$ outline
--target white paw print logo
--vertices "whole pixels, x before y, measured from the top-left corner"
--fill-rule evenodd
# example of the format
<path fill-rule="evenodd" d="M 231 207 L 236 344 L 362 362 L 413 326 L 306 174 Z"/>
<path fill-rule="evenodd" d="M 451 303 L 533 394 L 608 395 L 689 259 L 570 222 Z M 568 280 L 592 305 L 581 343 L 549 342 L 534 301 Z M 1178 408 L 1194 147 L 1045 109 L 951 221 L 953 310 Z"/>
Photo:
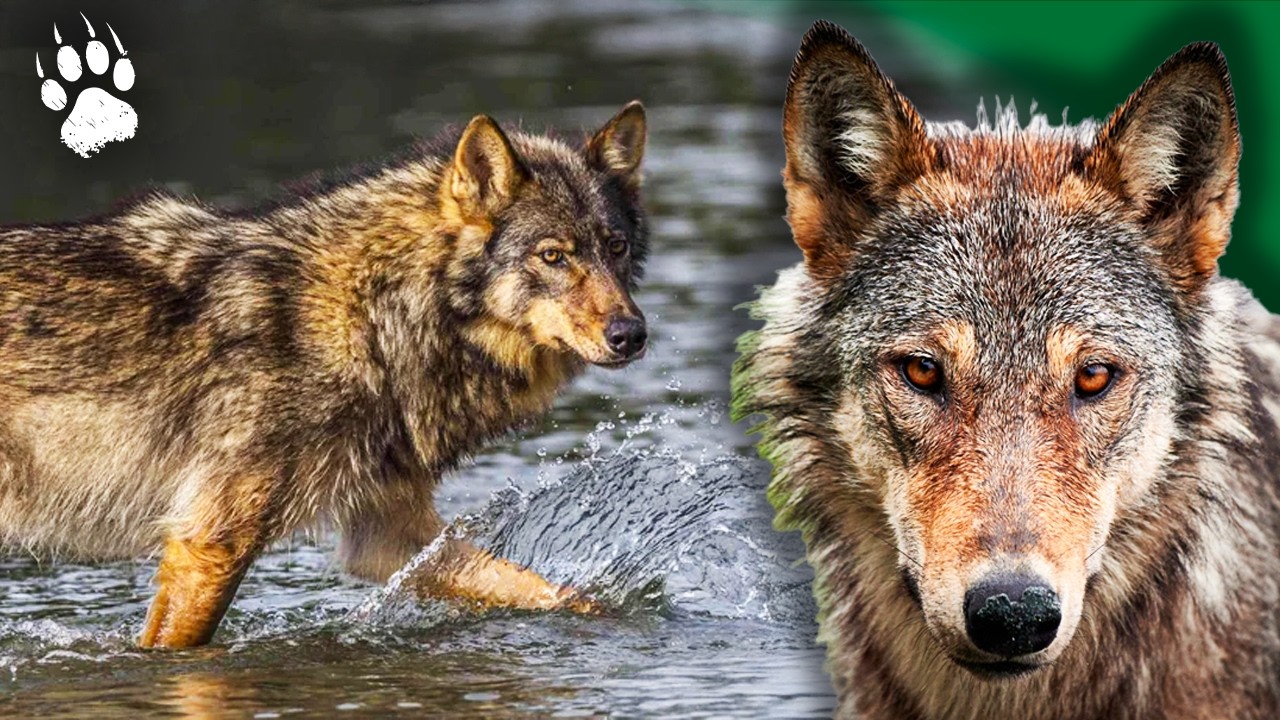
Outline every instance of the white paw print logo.
<path fill-rule="evenodd" d="M 138 117 L 133 108 L 104 89 L 89 86 L 78 93 L 70 114 L 63 123 L 61 133 L 62 142 L 81 156 L 88 158 L 109 142 L 126 140 L 133 137 L 138 125 Z M 54 38 L 60 46 L 56 58 L 58 71 L 65 84 L 74 92 L 71 83 L 76 83 L 84 74 L 80 54 L 68 45 L 62 45 L 62 40 L 55 23 Z M 85 63 L 93 75 L 101 77 L 112 63 L 107 47 L 96 38 L 93 27 L 82 13 L 91 39 L 84 48 Z M 127 91 L 133 86 L 135 78 L 133 67 L 113 29 L 107 24 L 119 55 L 112 72 L 112 82 L 118 91 Z M 41 84 L 41 100 L 50 110 L 61 111 L 68 105 L 68 93 L 56 79 L 48 78 Z M 36 67 L 38 76 L 43 79 L 45 75 L 37 53 Z"/>

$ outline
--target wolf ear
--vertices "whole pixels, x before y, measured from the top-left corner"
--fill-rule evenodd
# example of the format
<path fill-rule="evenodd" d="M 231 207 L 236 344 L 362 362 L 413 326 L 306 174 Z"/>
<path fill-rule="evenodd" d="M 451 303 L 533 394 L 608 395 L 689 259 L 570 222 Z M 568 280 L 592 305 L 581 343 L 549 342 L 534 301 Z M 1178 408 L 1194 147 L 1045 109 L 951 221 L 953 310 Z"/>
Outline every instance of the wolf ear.
<path fill-rule="evenodd" d="M 646 139 L 646 115 L 643 105 L 638 101 L 631 101 L 591 137 L 587 144 L 587 156 L 592 166 L 600 170 L 620 176 L 631 187 L 639 184 L 638 170 L 644 155 Z"/>
<path fill-rule="evenodd" d="M 492 215 L 509 205 L 519 187 L 527 179 L 528 174 L 506 136 L 493 119 L 485 115 L 474 117 L 464 131 L 455 150 L 449 191 L 465 212 Z"/>
<path fill-rule="evenodd" d="M 1197 287 L 1213 275 L 1230 236 L 1230 224 L 1238 202 L 1238 164 L 1241 148 L 1234 96 L 1225 59 L 1216 44 L 1203 42 L 1186 46 L 1163 63 L 1107 120 L 1085 162 L 1085 172 L 1125 199 L 1140 214 L 1176 282 L 1183 287 Z"/>
<path fill-rule="evenodd" d="M 786 156 L 784 175 L 788 200 L 788 216 L 794 236 L 812 270 L 843 257 L 849 249 L 840 247 L 840 239 L 824 237 L 824 217 L 833 204 L 852 199 L 854 211 L 872 212 L 896 188 L 926 172 L 935 157 L 919 114 L 880 70 L 866 49 L 840 26 L 818 20 L 805 35 L 793 65 L 785 101 L 783 131 Z"/>

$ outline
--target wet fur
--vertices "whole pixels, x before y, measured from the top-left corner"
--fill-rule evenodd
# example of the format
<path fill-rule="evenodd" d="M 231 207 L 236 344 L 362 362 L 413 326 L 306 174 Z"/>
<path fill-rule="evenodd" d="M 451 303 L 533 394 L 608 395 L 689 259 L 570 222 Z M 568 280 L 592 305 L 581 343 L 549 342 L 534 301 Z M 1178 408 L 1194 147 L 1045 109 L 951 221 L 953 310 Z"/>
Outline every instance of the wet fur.
<path fill-rule="evenodd" d="M 610 313 L 637 313 L 630 296 L 648 248 L 637 174 L 644 141 L 643 110 L 635 102 L 582 145 L 502 130 L 483 117 L 384 166 L 316 185 L 254 210 L 232 213 L 163 194 L 147 196 L 114 214 L 75 223 L 8 227 L 0 230 L 0 544 L 32 554 L 93 559 L 133 557 L 164 549 L 157 600 L 142 644 L 183 645 L 207 642 L 244 571 L 260 549 L 297 528 L 329 521 L 341 531 L 341 556 L 349 572 L 381 582 L 439 534 L 443 526 L 431 496 L 441 477 L 493 440 L 543 415 L 563 386 L 582 371 Z M 539 264 L 534 245 L 551 237 L 574 246 L 572 283 Z M 605 250 L 610 238 L 626 240 L 628 252 L 616 257 Z M 573 321 L 555 331 L 538 326 L 549 319 Z M 182 621 L 192 615 L 190 632 L 169 627 Z"/>
<path fill-rule="evenodd" d="M 801 529 L 815 570 L 821 632 L 844 718 L 1271 718 L 1280 713 L 1280 432 L 1280 324 L 1239 285 L 1215 272 L 1236 203 L 1236 164 L 1240 148 L 1229 78 L 1216 46 L 1190 45 L 1164 65 L 1105 123 L 1051 128 L 1041 116 L 1022 127 L 1012 107 L 977 126 L 925 124 L 857 42 L 834 25 L 819 23 L 807 34 L 793 70 L 786 114 L 788 217 L 806 262 L 785 271 L 753 308 L 765 327 L 743 339 L 734 380 L 736 417 L 762 416 L 760 450 L 775 466 L 770 492 L 780 527 Z M 955 659 L 978 659 L 956 617 L 967 582 L 1013 557 L 1060 581 L 1076 622 L 1026 675 L 994 680 L 965 670 Z M 894 359 L 924 350 L 941 357 L 950 376 L 943 400 L 916 396 L 894 371 Z M 1103 399 L 1086 407 L 1067 397 L 1071 372 L 1096 353 L 1128 369 Z"/>

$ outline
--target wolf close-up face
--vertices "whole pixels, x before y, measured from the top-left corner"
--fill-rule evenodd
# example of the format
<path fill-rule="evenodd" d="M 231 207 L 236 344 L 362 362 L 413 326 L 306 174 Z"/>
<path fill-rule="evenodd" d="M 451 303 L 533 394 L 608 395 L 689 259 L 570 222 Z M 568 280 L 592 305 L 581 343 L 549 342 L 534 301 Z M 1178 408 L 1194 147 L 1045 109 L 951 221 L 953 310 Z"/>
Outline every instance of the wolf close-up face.
<path fill-rule="evenodd" d="M 1147 87 L 1127 113 L 1153 113 L 1169 127 L 1113 122 L 1107 133 L 1128 132 L 1101 149 L 1139 148 L 1132 169 L 1151 189 L 1085 168 L 1117 160 L 1089 152 L 1096 126 L 1050 128 L 1042 117 L 1023 130 L 1012 107 L 975 132 L 950 126 L 925 127 L 854 46 L 824 44 L 813 38 L 798 62 L 787 113 L 793 226 L 816 274 L 830 274 L 833 295 L 822 308 L 840 384 L 848 384 L 834 406 L 842 442 L 865 453 L 854 462 L 886 507 L 909 587 L 915 588 L 932 632 L 956 661 L 994 672 L 1015 671 L 1053 660 L 1069 641 L 1082 612 L 1086 578 L 1100 567 L 1112 517 L 1142 497 L 1171 447 L 1176 386 L 1192 359 L 1179 344 L 1179 289 L 1163 281 L 1143 205 L 1158 203 L 1182 131 L 1204 144 L 1192 159 L 1210 177 L 1215 157 L 1234 164 L 1235 144 L 1228 88 L 1199 83 L 1220 71 L 1207 48 L 1194 48 L 1172 62 L 1191 60 L 1190 71 Z M 1211 176 L 1204 203 L 1221 223 L 1235 208 L 1235 188 L 1228 177 Z M 1004 593 L 1015 600 L 1026 590 L 1039 598 L 1019 616 L 986 600 Z M 1168 256 L 1188 285 L 1195 283 L 1195 257 Z M 1197 116 L 1202 102 L 1219 112 Z M 1200 232 L 1221 234 L 1226 228 L 1211 225 Z M 865 205 L 884 204 L 872 218 Z"/>
<path fill-rule="evenodd" d="M 929 694 L 899 707 L 947 707 L 946 661 L 985 681 L 1021 677 L 1061 660 L 1083 627 L 1090 636 L 1063 667 L 1085 668 L 1109 615 L 1133 612 L 1134 574 L 1167 572 L 1158 564 L 1184 562 L 1202 596 L 1222 595 L 1222 563 L 1177 534 L 1193 510 L 1187 495 L 1212 493 L 1215 477 L 1187 460 L 1208 443 L 1239 447 L 1253 441 L 1239 360 L 1229 346 L 1240 288 L 1215 276 L 1237 202 L 1238 131 L 1226 62 L 1211 43 L 1189 45 L 1166 62 L 1104 123 L 1050 126 L 1042 115 L 1022 126 L 1011 104 L 976 126 L 925 123 L 858 42 L 834 24 L 819 22 L 806 35 L 792 70 L 784 117 L 788 219 L 805 263 L 785 272 L 754 308 L 766 328 L 744 339 L 735 379 L 736 413 L 763 415 L 761 452 L 775 464 L 770 494 L 782 526 L 803 529 L 816 572 L 822 627 L 842 695 L 856 673 L 862 697 L 899 698 L 899 683 Z M 1181 472 L 1201 473 L 1200 484 L 1175 482 Z"/>
<path fill-rule="evenodd" d="M 646 129 L 643 105 L 633 101 L 587 141 L 581 154 L 568 152 L 564 143 L 515 132 L 510 138 L 487 118 L 472 122 L 459 141 L 443 214 L 486 238 L 476 253 L 464 253 L 451 261 L 449 272 L 459 290 L 484 288 L 478 299 L 489 322 L 476 325 L 472 335 L 498 357 L 527 353 L 534 347 L 572 353 L 586 363 L 619 368 L 644 355 L 647 337 L 645 318 L 631 297 L 648 251 L 647 231 L 638 198 Z"/>

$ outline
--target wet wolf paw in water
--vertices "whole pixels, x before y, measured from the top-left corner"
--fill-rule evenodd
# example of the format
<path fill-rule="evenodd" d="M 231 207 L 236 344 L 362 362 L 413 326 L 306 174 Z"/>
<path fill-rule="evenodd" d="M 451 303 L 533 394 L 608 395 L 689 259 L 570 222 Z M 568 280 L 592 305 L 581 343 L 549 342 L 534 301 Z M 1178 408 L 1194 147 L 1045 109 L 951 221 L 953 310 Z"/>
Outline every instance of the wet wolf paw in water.
<path fill-rule="evenodd" d="M 62 124 L 61 137 L 64 144 L 83 157 L 88 158 L 109 142 L 133 138 L 138 125 L 138 117 L 133 107 L 102 88 L 90 86 L 82 90 L 75 96 L 71 111 Z M 62 38 L 55 24 L 54 37 L 60 47 L 56 55 L 56 64 L 62 83 L 51 77 L 47 80 L 38 53 L 36 62 L 37 76 L 44 80 L 41 86 L 41 100 L 50 110 L 63 111 L 68 104 L 68 93 L 64 83 L 75 93 L 74 85 L 83 77 L 90 82 L 105 74 L 113 64 L 107 46 L 95 38 L 95 30 L 85 17 L 90 39 L 83 51 L 83 66 L 80 53 L 70 45 L 62 45 Z M 113 29 L 107 24 L 119 54 L 111 73 L 111 81 L 117 91 L 128 91 L 135 82 L 134 69 Z"/>

